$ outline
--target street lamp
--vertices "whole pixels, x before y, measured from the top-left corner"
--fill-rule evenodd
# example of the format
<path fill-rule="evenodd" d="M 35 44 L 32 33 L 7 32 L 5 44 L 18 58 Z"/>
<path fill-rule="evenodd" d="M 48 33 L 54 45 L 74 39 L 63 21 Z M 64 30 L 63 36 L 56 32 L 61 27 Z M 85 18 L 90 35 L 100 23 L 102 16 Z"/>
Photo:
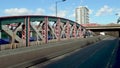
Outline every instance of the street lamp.
<path fill-rule="evenodd" d="M 57 5 L 58 3 L 66 1 L 67 0 L 63 0 L 61 1 L 56 1 L 56 16 L 57 18 L 57 13 L 58 9 L 57 11 Z"/>

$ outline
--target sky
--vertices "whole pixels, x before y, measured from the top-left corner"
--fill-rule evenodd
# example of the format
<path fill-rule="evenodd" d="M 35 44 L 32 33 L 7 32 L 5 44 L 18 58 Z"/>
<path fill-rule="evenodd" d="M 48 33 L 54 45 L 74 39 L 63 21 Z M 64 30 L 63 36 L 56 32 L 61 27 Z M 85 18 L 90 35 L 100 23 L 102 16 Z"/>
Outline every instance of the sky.
<path fill-rule="evenodd" d="M 105 24 L 116 23 L 118 18 L 120 15 L 120 0 L 67 0 L 63 2 L 58 2 L 57 7 L 58 5 L 58 16 L 61 17 L 69 19 L 75 21 L 75 9 L 78 7 L 82 6 L 86 6 L 89 10 L 89 17 L 90 23 Z M 40 15 L 55 16 L 55 5 L 56 1 L 63 1 L 61 0 L 1 0 L 0 3 L 0 17 L 7 16 L 24 15 Z M 118 15 L 115 14 L 117 13 Z"/>

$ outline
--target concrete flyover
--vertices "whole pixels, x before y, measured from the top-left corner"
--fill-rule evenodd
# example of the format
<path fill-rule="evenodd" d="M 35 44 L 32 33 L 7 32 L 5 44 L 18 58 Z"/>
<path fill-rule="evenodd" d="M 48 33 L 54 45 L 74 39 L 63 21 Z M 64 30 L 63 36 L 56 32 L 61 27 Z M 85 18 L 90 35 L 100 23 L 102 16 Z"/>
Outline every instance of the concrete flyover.
<path fill-rule="evenodd" d="M 118 31 L 119 33 L 119 38 L 120 36 L 120 24 L 112 24 L 114 25 L 110 25 L 98 26 L 89 26 L 85 28 L 94 32 L 98 32 L 109 31 Z"/>
<path fill-rule="evenodd" d="M 85 28 L 88 29 L 89 29 L 93 31 L 116 31 L 120 30 L 120 24 L 115 24 L 117 25 L 107 25 L 101 26 L 103 25 L 99 26 L 89 26 Z"/>
<path fill-rule="evenodd" d="M 69 53 L 77 49 L 83 48 L 89 45 L 90 44 L 96 43 L 96 42 L 100 41 L 105 38 L 109 36 L 97 36 L 95 37 L 85 38 L 77 39 L 73 39 L 62 41 L 57 42 L 53 43 L 43 44 L 45 45 L 33 46 L 20 48 L 16 49 L 6 50 L 0 51 L 0 68 L 4 68 L 9 67 L 14 68 L 12 67 L 23 68 L 27 67 L 43 62 L 49 60 L 56 57 L 64 54 Z"/>

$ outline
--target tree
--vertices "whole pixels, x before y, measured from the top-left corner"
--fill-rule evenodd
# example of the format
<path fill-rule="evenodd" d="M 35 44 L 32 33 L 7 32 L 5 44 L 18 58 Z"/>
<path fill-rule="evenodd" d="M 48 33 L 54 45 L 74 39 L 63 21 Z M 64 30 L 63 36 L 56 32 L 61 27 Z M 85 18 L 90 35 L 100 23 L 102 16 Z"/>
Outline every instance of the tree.
<path fill-rule="evenodd" d="M 118 24 L 120 21 L 120 16 L 117 21 Z"/>

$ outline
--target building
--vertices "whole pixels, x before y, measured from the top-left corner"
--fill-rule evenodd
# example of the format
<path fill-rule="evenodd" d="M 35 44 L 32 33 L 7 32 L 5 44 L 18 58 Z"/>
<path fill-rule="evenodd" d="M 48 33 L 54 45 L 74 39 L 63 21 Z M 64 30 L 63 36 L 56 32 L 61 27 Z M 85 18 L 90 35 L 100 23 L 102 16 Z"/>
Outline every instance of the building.
<path fill-rule="evenodd" d="M 76 22 L 80 24 L 88 24 L 89 22 L 89 9 L 85 7 L 81 6 L 77 8 L 76 9 L 75 13 L 76 17 Z"/>

